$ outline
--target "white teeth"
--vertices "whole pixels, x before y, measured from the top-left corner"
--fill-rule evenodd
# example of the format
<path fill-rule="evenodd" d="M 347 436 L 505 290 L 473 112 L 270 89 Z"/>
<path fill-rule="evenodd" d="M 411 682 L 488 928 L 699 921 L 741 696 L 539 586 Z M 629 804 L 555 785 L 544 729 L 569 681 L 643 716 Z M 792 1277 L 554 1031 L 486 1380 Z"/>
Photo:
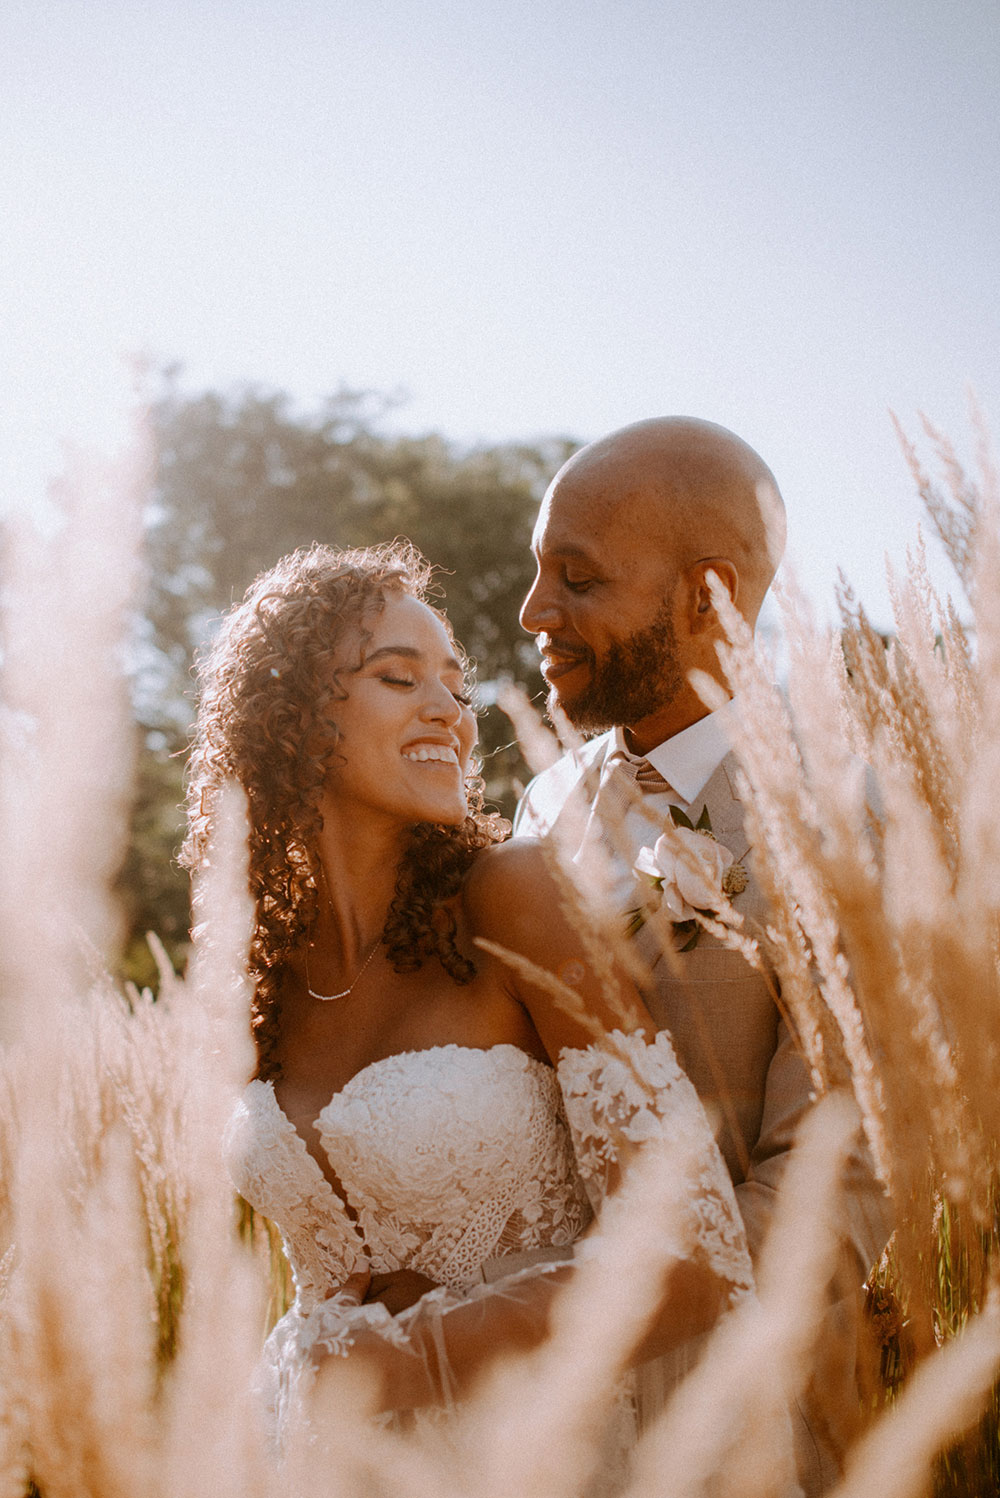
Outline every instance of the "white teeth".
<path fill-rule="evenodd" d="M 438 761 L 458 766 L 459 761 L 456 751 L 451 747 L 443 745 L 430 744 L 403 751 L 404 757 L 413 762 Z"/>

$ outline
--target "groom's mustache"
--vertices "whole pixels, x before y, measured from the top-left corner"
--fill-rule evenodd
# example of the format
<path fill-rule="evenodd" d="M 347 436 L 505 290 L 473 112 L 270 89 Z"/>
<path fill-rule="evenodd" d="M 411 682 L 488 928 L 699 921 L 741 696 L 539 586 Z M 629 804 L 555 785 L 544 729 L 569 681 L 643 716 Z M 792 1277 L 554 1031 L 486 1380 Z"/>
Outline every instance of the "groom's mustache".
<path fill-rule="evenodd" d="M 593 679 L 597 669 L 593 650 L 583 642 L 567 642 L 557 637 L 541 636 L 538 642 L 541 658 L 541 673 L 552 691 L 558 691 L 558 685 L 562 678 L 577 673 L 581 666 L 585 667 L 588 678 Z"/>
<path fill-rule="evenodd" d="M 593 650 L 583 642 L 570 643 L 559 638 L 543 634 L 537 637 L 536 643 L 540 654 L 544 657 L 548 655 L 592 663 L 594 659 Z"/>

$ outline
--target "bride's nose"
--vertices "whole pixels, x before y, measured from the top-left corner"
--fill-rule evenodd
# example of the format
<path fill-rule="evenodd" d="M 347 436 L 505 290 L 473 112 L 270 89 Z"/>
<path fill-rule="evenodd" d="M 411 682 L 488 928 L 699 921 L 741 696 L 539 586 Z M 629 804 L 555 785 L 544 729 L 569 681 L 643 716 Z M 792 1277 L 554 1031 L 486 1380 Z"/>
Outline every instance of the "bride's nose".
<path fill-rule="evenodd" d="M 459 722 L 462 712 L 462 704 L 458 702 L 453 692 L 442 682 L 428 682 L 420 711 L 421 719 L 426 722 L 439 722 L 449 725 Z"/>

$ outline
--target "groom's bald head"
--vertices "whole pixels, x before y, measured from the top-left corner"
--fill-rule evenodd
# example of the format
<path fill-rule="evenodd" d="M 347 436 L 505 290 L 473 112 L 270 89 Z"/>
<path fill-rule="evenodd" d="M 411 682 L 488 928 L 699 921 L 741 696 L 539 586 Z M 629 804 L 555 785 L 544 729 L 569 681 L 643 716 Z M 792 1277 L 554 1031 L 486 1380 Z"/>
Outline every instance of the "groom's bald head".
<path fill-rule="evenodd" d="M 768 466 L 748 444 L 726 428 L 707 421 L 685 417 L 663 417 L 634 423 L 582 448 L 561 469 L 548 492 L 554 507 L 575 512 L 577 524 L 601 529 L 621 528 L 638 547 L 658 546 L 681 570 L 705 556 L 729 557 L 740 569 L 739 607 L 752 624 L 783 554 L 785 539 L 785 513 L 778 486 Z"/>
<path fill-rule="evenodd" d="M 539 636 L 553 697 L 580 726 L 633 725 L 681 695 L 691 668 L 718 671 L 715 643 L 720 635 L 705 578 L 714 571 L 749 624 L 753 625 L 783 552 L 785 536 L 784 507 L 773 474 L 757 453 L 735 434 L 713 423 L 686 417 L 665 417 L 634 423 L 579 450 L 556 475 L 543 502 L 533 540 L 539 574 L 522 610 L 523 627 Z"/>

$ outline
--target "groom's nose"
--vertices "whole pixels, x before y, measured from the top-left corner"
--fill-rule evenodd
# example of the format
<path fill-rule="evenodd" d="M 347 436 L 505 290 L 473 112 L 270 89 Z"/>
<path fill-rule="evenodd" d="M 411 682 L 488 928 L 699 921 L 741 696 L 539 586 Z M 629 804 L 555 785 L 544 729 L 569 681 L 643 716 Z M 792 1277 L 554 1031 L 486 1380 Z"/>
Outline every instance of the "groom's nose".
<path fill-rule="evenodd" d="M 535 634 L 551 629 L 561 621 L 561 615 L 552 591 L 540 569 L 522 605 L 519 616 L 520 625 L 528 632 Z"/>

